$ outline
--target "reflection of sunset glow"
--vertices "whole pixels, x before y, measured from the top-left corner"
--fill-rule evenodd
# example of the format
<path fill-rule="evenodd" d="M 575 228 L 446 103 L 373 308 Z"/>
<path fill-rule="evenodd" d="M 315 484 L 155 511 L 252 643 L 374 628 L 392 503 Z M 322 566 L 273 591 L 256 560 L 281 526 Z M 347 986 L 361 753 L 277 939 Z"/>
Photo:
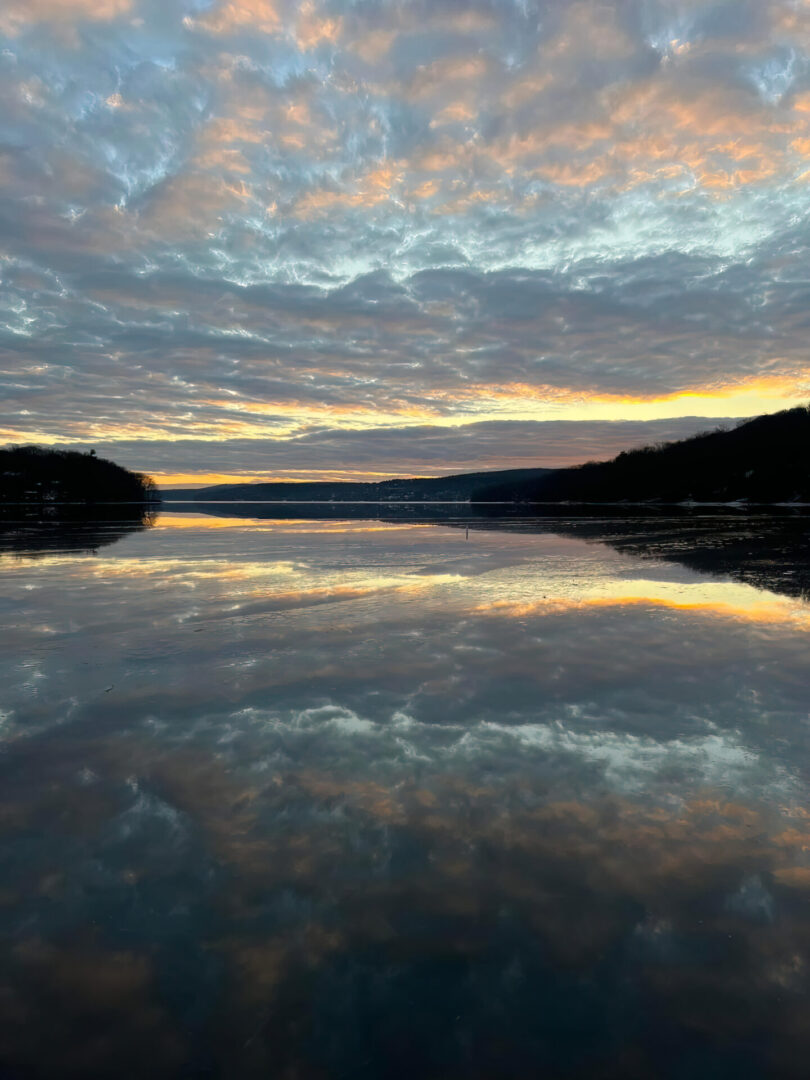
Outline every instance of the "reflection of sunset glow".
<path fill-rule="evenodd" d="M 160 1005 L 164 980 L 210 970 L 211 1008 L 224 1017 L 221 1056 L 246 1076 L 276 1075 L 281 1055 L 301 1061 L 299 1027 L 283 1024 L 264 1037 L 268 1015 L 318 1010 L 319 988 L 372 970 L 378 994 L 408 972 L 404 993 L 382 1005 L 411 1028 L 413 987 L 437 957 L 453 1001 L 447 1031 L 479 1000 L 481 1017 L 491 1015 L 491 961 L 509 971 L 517 949 L 541 981 L 562 971 L 579 1002 L 583 977 L 635 982 L 686 1029 L 693 1019 L 691 986 L 701 987 L 726 1039 L 734 1037 L 741 970 L 780 1025 L 787 994 L 803 1017 L 806 969 L 793 939 L 805 929 L 810 837 L 803 746 L 808 605 L 655 558 L 643 560 L 553 523 L 470 521 L 477 528 L 364 520 L 261 519 L 169 512 L 148 529 L 104 523 L 49 530 L 39 551 L 35 528 L 12 529 L 2 563 L 14 632 L 0 655 L 0 818 L 26 857 L 11 861 L 3 899 L 17 926 L 44 907 L 50 917 L 16 939 L 6 958 L 15 977 L 15 1016 L 87 1014 L 85 1026 L 64 1023 L 42 1073 L 57 1074 L 65 1047 L 98 1046 L 98 1020 L 112 1023 L 115 1050 L 147 1032 L 153 1072 L 161 1030 L 186 1030 L 185 1003 Z M 746 537 L 750 519 L 688 515 L 681 535 L 667 534 L 675 554 L 696 535 Z M 512 979 L 508 991 L 534 1037 L 537 979 Z M 44 1060 L 40 1024 L 14 1022 L 24 1060 Z M 180 976 L 173 927 L 182 903 L 189 914 Z M 611 534 L 635 543 L 630 517 Z M 651 537 L 679 522 L 668 516 L 652 522 Z M 639 999 L 634 989 L 627 1015 L 637 1031 Z M 671 995 L 672 971 L 690 993 Z M 346 993 L 351 1024 L 359 995 Z"/>
<path fill-rule="evenodd" d="M 595 549 L 583 540 L 547 536 L 509 536 L 520 556 L 515 567 L 488 568 L 486 561 L 478 565 L 478 545 L 486 542 L 486 534 L 475 533 L 476 545 L 468 547 L 460 531 L 414 522 L 385 522 L 372 519 L 334 520 L 251 518 L 172 512 L 159 514 L 152 533 L 162 533 L 171 541 L 173 534 L 241 534 L 234 544 L 244 546 L 244 555 L 227 561 L 213 551 L 211 557 L 190 561 L 175 553 L 159 560 L 125 556 L 85 558 L 78 564 L 73 555 L 43 553 L 36 562 L 43 569 L 69 568 L 76 577 L 94 581 L 124 579 L 187 589 L 203 588 L 212 599 L 230 599 L 233 604 L 258 600 L 285 605 L 358 600 L 385 593 L 391 600 L 417 593 L 428 604 L 468 615 L 516 620 L 614 608 L 660 608 L 690 616 L 728 619 L 763 625 L 780 625 L 802 630 L 810 628 L 810 607 L 802 600 L 780 595 L 748 584 L 714 578 L 685 582 L 644 575 L 629 577 L 615 573 L 609 558 L 598 574 L 577 572 L 578 559 L 591 558 Z M 451 543 L 452 559 L 429 560 L 414 571 L 391 574 L 347 565 L 338 576 L 283 557 L 257 559 L 250 554 L 253 542 L 264 536 L 281 544 L 323 544 L 322 552 L 335 551 L 345 542 L 358 551 L 365 542 L 383 551 L 388 543 L 418 550 L 419 539 L 433 535 Z M 0 567 L 17 566 L 15 555 L 0 555 Z M 544 550 L 555 551 L 555 560 L 541 554 Z M 469 571 L 464 564 L 465 556 L 474 560 Z M 532 546 L 547 543 L 550 548 Z"/>
<path fill-rule="evenodd" d="M 192 561 L 181 558 L 146 559 L 134 558 L 88 558 L 77 561 L 74 555 L 41 555 L 36 564 L 38 570 L 56 571 L 69 569 L 77 580 L 101 582 L 125 581 L 133 583 L 140 581 L 147 590 L 156 586 L 194 590 L 202 587 L 209 599 L 226 599 L 231 603 L 227 610 L 236 614 L 242 602 L 259 599 L 284 606 L 335 600 L 360 599 L 380 593 L 399 594 L 420 594 L 462 581 L 462 575 L 440 572 L 421 574 L 389 574 L 347 569 L 340 576 L 340 582 L 316 573 L 307 565 L 282 560 L 234 561 L 214 557 Z M 316 531 L 319 536 L 356 536 L 360 541 L 365 534 L 404 532 L 431 526 L 365 526 L 361 523 L 324 522 Z M 252 532 L 292 537 L 311 535 L 313 522 L 285 521 L 258 525 Z M 211 529 L 245 528 L 243 520 L 214 519 Z M 0 554 L 0 569 L 20 568 L 16 556 Z M 197 522 L 185 521 L 177 514 L 177 524 L 167 521 L 168 529 L 200 528 Z M 300 582 L 299 588 L 290 587 L 293 582 Z"/>
<path fill-rule="evenodd" d="M 244 521 L 238 518 L 221 517 L 192 514 L 175 514 L 161 512 L 156 523 L 156 527 L 176 529 L 204 529 L 208 530 L 244 528 Z M 256 524 L 255 528 L 259 531 L 273 531 L 273 524 L 269 522 L 265 524 Z"/>
<path fill-rule="evenodd" d="M 242 517 L 221 517 L 214 515 L 190 513 L 165 513 L 161 512 L 155 526 L 173 529 L 218 529 L 227 528 L 248 529 L 252 532 L 270 532 L 282 534 L 301 531 L 319 534 L 354 534 L 407 532 L 432 528 L 430 524 L 410 523 L 390 523 L 371 520 L 341 521 L 314 521 L 308 518 L 258 519 L 246 519 Z"/>
<path fill-rule="evenodd" d="M 680 583 L 642 579 L 634 580 L 619 580 L 602 582 L 597 586 L 572 584 L 566 587 L 564 594 L 546 595 L 542 601 L 502 599 L 480 605 L 476 610 L 482 613 L 511 618 L 552 614 L 569 610 L 636 605 L 668 608 L 689 613 L 703 614 L 758 623 L 788 623 L 800 628 L 810 628 L 810 609 L 806 603 L 769 593 L 755 587 L 728 581 L 703 581 L 696 583 Z M 543 580 L 543 590 L 552 590 L 552 585 Z"/>

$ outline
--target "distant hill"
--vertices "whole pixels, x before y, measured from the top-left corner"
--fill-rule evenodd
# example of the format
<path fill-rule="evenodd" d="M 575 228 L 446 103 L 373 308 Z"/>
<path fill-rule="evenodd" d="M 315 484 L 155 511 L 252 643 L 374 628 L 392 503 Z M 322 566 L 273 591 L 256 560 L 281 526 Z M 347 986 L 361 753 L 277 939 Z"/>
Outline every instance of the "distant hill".
<path fill-rule="evenodd" d="M 731 430 L 718 430 L 681 441 L 623 452 L 613 460 L 554 471 L 542 477 L 485 484 L 473 494 L 473 501 L 544 502 L 684 502 L 720 502 L 745 501 L 755 503 L 810 502 L 810 407 L 799 407 L 743 422 Z"/>
<path fill-rule="evenodd" d="M 0 504 L 7 503 L 42 504 L 62 502 L 74 503 L 125 502 L 145 503 L 159 501 L 160 497 L 151 478 L 140 473 L 134 473 L 108 460 L 96 457 L 94 453 L 85 453 L 32 446 L 18 446 L 0 450 Z"/>
<path fill-rule="evenodd" d="M 469 473 L 435 478 L 396 479 L 378 482 L 310 482 L 292 483 L 286 482 L 219 485 L 196 489 L 162 489 L 162 496 L 167 501 L 216 502 L 241 501 L 341 502 L 362 501 L 468 501 L 474 492 L 486 485 L 532 483 L 551 473 L 553 470 L 538 468 Z"/>

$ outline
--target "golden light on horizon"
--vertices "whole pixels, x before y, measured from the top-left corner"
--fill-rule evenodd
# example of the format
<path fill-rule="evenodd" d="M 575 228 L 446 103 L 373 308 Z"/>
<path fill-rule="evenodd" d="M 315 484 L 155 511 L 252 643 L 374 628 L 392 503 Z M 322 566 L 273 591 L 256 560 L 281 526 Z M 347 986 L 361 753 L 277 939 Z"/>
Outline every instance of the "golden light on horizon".
<path fill-rule="evenodd" d="M 738 380 L 705 388 L 698 387 L 656 396 L 610 394 L 584 394 L 578 391 L 519 383 L 486 386 L 480 385 L 436 395 L 422 407 L 377 413 L 368 405 L 331 410 L 327 405 L 302 409 L 296 403 L 260 403 L 229 399 L 210 400 L 203 404 L 213 411 L 209 419 L 190 422 L 181 434 L 169 426 L 120 423 L 76 425 L 68 438 L 50 431 L 0 430 L 0 439 L 12 443 L 32 442 L 48 446 L 69 446 L 91 442 L 198 442 L 202 445 L 233 439 L 284 445 L 305 433 L 317 417 L 334 431 L 359 432 L 414 428 L 429 428 L 448 431 L 485 421 L 577 421 L 644 422 L 693 417 L 740 419 L 804 405 L 810 396 L 810 371 L 804 370 L 790 377 L 774 376 Z M 245 469 L 238 471 L 145 469 L 162 487 L 203 486 L 220 484 L 323 481 L 375 481 L 407 476 L 436 476 L 465 470 L 464 463 L 447 468 L 439 464 L 404 469 L 363 467 L 335 462 L 328 468 L 289 466 L 266 471 Z M 521 462 L 519 467 L 556 465 L 538 449 L 535 457 Z M 287 418 L 285 428 L 253 419 L 264 415 Z M 568 459 L 555 466 L 578 463 Z"/>

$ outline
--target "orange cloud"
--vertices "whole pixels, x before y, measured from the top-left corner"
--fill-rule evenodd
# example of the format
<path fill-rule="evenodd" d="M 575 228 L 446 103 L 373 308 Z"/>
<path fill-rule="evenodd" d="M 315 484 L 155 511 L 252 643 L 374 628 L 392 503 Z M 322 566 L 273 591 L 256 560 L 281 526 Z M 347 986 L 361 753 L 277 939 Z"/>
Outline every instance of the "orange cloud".
<path fill-rule="evenodd" d="M 553 81 L 553 76 L 548 72 L 529 76 L 514 81 L 502 92 L 500 100 L 504 107 L 508 109 L 513 109 L 536 97 L 547 89 Z"/>
<path fill-rule="evenodd" d="M 329 17 L 319 14 L 313 0 L 304 0 L 301 6 L 296 27 L 296 43 L 301 51 L 307 51 L 325 42 L 332 43 L 336 42 L 342 33 L 343 21 L 341 17 Z"/>
<path fill-rule="evenodd" d="M 336 431 L 370 431 L 381 428 L 428 425 L 440 428 L 458 428 L 473 421 L 496 420 L 611 420 L 649 421 L 683 417 L 747 417 L 803 404 L 810 395 L 810 370 L 800 370 L 788 375 L 742 379 L 730 383 L 689 388 L 661 395 L 588 394 L 569 388 L 509 382 L 494 386 L 486 383 L 426 391 L 418 405 L 392 396 L 385 400 L 358 400 L 337 405 L 298 400 L 254 402 L 232 398 L 196 400 L 184 416 L 153 415 L 149 426 L 141 420 L 111 419 L 72 422 L 68 431 L 62 424 L 57 431 L 39 426 L 0 429 L 0 441 L 12 443 L 35 442 L 45 445 L 66 445 L 96 441 L 174 441 L 185 439 L 209 442 L 231 439 L 285 440 L 325 421 Z M 279 473 L 286 479 L 310 477 L 300 470 Z M 340 478 L 351 478 L 351 469 L 340 473 Z"/>
<path fill-rule="evenodd" d="M 223 34 L 242 29 L 263 33 L 277 33 L 281 28 L 281 20 L 275 0 L 221 0 L 211 11 L 199 18 L 187 20 L 192 24 L 200 26 L 212 33 Z"/>
<path fill-rule="evenodd" d="M 450 123 L 467 122 L 473 120 L 477 116 L 478 110 L 473 108 L 461 100 L 447 105 L 438 112 L 432 119 L 430 126 L 434 127 Z"/>
<path fill-rule="evenodd" d="M 412 198 L 425 199 L 430 198 L 438 192 L 439 188 L 439 183 L 435 180 L 426 180 L 413 189 L 408 192 L 408 196 Z"/>
<path fill-rule="evenodd" d="M 6 0 L 0 13 L 0 29 L 8 33 L 15 34 L 24 24 L 40 22 L 68 23 L 81 20 L 90 20 L 101 21 L 114 19 L 128 13 L 132 7 L 132 0 Z"/>
<path fill-rule="evenodd" d="M 373 64 L 377 63 L 384 59 L 397 35 L 397 30 L 380 29 L 367 32 L 354 38 L 348 42 L 348 48 L 357 53 L 366 63 Z"/>
<path fill-rule="evenodd" d="M 487 12 L 460 9 L 455 11 L 443 10 L 437 6 L 419 10 L 417 16 L 406 7 L 390 6 L 386 11 L 387 24 L 368 29 L 359 20 L 351 35 L 345 35 L 346 47 L 357 54 L 368 64 L 378 64 L 387 56 L 394 41 L 399 35 L 424 31 L 428 28 L 460 35 L 481 35 L 492 31 L 497 24 L 495 18 Z M 423 76 L 427 69 L 421 68 L 419 73 Z"/>
<path fill-rule="evenodd" d="M 565 9 L 565 18 L 560 33 L 543 44 L 540 54 L 545 58 L 554 58 L 581 54 L 596 55 L 603 59 L 623 59 L 633 54 L 636 45 L 628 34 L 619 24 L 614 9 L 598 0 L 582 0 L 569 4 Z"/>
<path fill-rule="evenodd" d="M 387 201 L 392 197 L 394 188 L 400 186 L 404 173 L 398 162 L 388 162 L 375 169 L 371 170 L 357 178 L 352 186 L 344 190 L 332 191 L 323 189 L 308 192 L 294 204 L 294 213 L 301 218 L 311 218 L 330 211 L 337 207 L 352 208 L 366 207 L 370 208 Z"/>
<path fill-rule="evenodd" d="M 148 228 L 166 235 L 177 235 L 185 233 L 205 232 L 218 226 L 224 214 L 251 197 L 252 191 L 244 182 L 230 183 L 215 173 L 194 172 L 174 177 L 159 189 L 142 218 Z M 250 173 L 242 156 L 238 151 L 212 151 L 201 159 L 213 164 L 226 165 L 234 172 Z"/>
<path fill-rule="evenodd" d="M 446 141 L 414 158 L 414 168 L 432 171 L 499 172 L 504 175 L 538 176 L 564 187 L 585 187 L 611 179 L 619 191 L 644 182 L 675 179 L 681 171 L 686 185 L 714 192 L 766 181 L 790 166 L 788 146 L 803 154 L 810 129 L 807 116 L 810 100 L 798 99 L 793 109 L 779 114 L 729 90 L 714 88 L 688 91 L 676 80 L 660 76 L 637 83 L 612 85 L 593 99 L 590 119 L 577 123 L 555 120 L 556 112 L 539 114 L 544 119 L 535 126 L 508 132 L 489 143 L 456 144 Z M 526 73 L 501 92 L 501 102 L 510 110 L 541 96 L 555 82 L 554 70 Z M 470 71 L 464 96 L 445 100 L 433 120 L 433 127 L 453 121 L 470 121 L 477 114 L 475 80 Z M 465 60 L 425 68 L 419 94 L 428 94 L 432 84 L 441 85 L 446 94 L 452 92 L 454 71 L 463 72 Z"/>

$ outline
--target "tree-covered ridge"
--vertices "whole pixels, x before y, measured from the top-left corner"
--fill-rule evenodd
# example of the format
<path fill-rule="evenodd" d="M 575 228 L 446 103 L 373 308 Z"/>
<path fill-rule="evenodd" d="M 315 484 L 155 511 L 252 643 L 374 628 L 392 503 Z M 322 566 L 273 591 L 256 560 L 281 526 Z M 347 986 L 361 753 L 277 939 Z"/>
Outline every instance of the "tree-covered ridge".
<path fill-rule="evenodd" d="M 0 503 L 97 502 L 145 502 L 160 501 L 154 480 L 144 474 L 132 472 L 108 460 L 97 457 L 93 451 L 88 453 L 31 446 L 14 446 L 0 450 Z"/>
<path fill-rule="evenodd" d="M 732 430 L 717 430 L 680 441 L 623 452 L 611 461 L 594 463 L 557 471 L 528 483 L 487 485 L 473 495 L 475 501 L 563 502 L 680 501 L 713 502 L 749 501 L 753 503 L 810 502 L 810 408 L 803 406 L 743 422 Z"/>
<path fill-rule="evenodd" d="M 468 501 L 476 490 L 487 484 L 496 483 L 514 483 L 533 480 L 548 473 L 549 469 L 537 468 L 468 473 L 428 478 L 423 477 L 403 478 L 372 482 L 325 481 L 319 482 L 278 482 L 220 485 L 194 489 L 165 489 L 162 494 L 167 501 L 221 502 L 242 501 L 320 502 L 324 501 L 351 502 Z"/>

